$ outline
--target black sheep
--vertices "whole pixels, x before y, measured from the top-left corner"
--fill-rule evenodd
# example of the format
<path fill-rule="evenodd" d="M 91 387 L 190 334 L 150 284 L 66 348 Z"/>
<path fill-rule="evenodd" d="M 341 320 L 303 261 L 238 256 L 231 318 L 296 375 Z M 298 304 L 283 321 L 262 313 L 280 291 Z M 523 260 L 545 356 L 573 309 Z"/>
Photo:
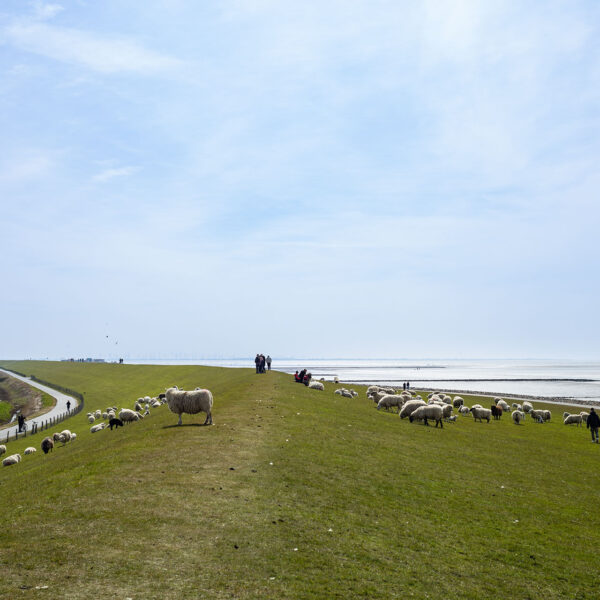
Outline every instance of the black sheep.
<path fill-rule="evenodd" d="M 111 418 L 109 422 L 109 426 L 112 431 L 113 427 L 114 426 L 116 427 L 114 428 L 123 427 L 123 423 L 120 419 L 116 418 Z"/>

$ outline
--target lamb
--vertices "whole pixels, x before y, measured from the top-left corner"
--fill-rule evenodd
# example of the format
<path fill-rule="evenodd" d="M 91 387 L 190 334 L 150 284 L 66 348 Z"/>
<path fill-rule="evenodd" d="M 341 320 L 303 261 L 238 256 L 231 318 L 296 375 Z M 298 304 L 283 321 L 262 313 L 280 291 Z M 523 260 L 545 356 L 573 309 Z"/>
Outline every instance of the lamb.
<path fill-rule="evenodd" d="M 95 419 L 94 415 L 90 415 L 89 417 L 88 415 L 88 422 L 91 423 L 89 424 L 94 423 Z"/>
<path fill-rule="evenodd" d="M 25 456 L 26 455 L 32 454 L 36 452 L 36 448 L 32 447 L 27 447 L 24 452 Z"/>
<path fill-rule="evenodd" d="M 95 433 L 102 430 L 106 427 L 106 425 L 103 421 L 103 423 L 98 424 L 91 427 L 90 430 L 91 433 Z"/>
<path fill-rule="evenodd" d="M 580 414 L 569 414 L 564 420 L 564 424 L 566 425 L 575 423 L 579 426 L 580 426 L 583 420 L 582 415 Z"/>
<path fill-rule="evenodd" d="M 6 453 L 6 446 L 4 445 L 0 445 L 0 456 Z"/>
<path fill-rule="evenodd" d="M 523 419 L 524 421 L 524 414 L 522 411 L 516 410 L 514 411 L 513 411 L 511 416 L 514 423 L 518 425 Z"/>
<path fill-rule="evenodd" d="M 479 420 L 481 423 L 483 418 L 485 418 L 489 424 L 492 415 L 492 411 L 490 409 L 486 409 L 481 407 L 474 406 L 470 409 L 475 421 Z"/>
<path fill-rule="evenodd" d="M 313 381 L 308 385 L 309 389 L 314 389 L 322 391 L 324 390 L 324 384 L 318 381 Z"/>
<path fill-rule="evenodd" d="M 445 420 L 448 422 L 456 422 L 457 418 L 457 415 L 454 415 L 449 417 Z"/>
<path fill-rule="evenodd" d="M 211 391 L 206 389 L 189 392 L 177 390 L 173 388 L 169 388 L 166 392 L 167 403 L 171 411 L 179 416 L 178 425 L 182 425 L 182 414 L 196 414 L 200 412 L 205 412 L 207 416 L 204 425 L 213 425 L 212 415 L 213 397 Z"/>
<path fill-rule="evenodd" d="M 439 424 L 442 429 L 443 427 L 443 409 L 440 405 L 426 405 L 418 407 L 410 415 L 408 420 L 412 423 L 415 419 L 424 420 L 424 424 L 428 426 L 428 419 L 436 420 L 436 429 Z"/>
<path fill-rule="evenodd" d="M 109 422 L 109 426 L 112 431 L 114 425 L 115 428 L 122 427 L 123 427 L 123 421 L 119 419 L 115 418 L 111 418 Z"/>
<path fill-rule="evenodd" d="M 522 405 L 523 412 L 528 413 L 532 410 L 533 410 L 533 407 L 531 403 L 527 401 L 524 401 Z"/>
<path fill-rule="evenodd" d="M 410 400 L 404 404 L 399 414 L 400 418 L 402 419 L 411 415 L 418 407 L 422 406 L 426 406 L 426 403 L 422 400 Z"/>
<path fill-rule="evenodd" d="M 398 407 L 398 413 L 401 408 L 404 401 L 403 397 L 399 395 L 384 395 L 379 401 L 377 405 L 377 411 L 384 407 L 387 411 L 390 407 L 394 406 Z"/>
<path fill-rule="evenodd" d="M 123 408 L 119 413 L 119 418 L 122 422 L 127 423 L 138 421 L 140 417 L 139 413 L 130 409 Z"/>
<path fill-rule="evenodd" d="M 20 462 L 21 458 L 20 454 L 14 454 L 5 458 L 2 462 L 3 466 L 8 466 L 16 464 Z"/>
<path fill-rule="evenodd" d="M 52 438 L 48 437 L 47 437 L 42 440 L 41 444 L 41 448 L 45 455 L 46 454 L 54 449 L 54 442 Z"/>
<path fill-rule="evenodd" d="M 458 410 L 459 413 L 463 415 L 469 415 L 470 413 L 470 408 L 467 406 L 461 406 Z"/>
<path fill-rule="evenodd" d="M 142 405 L 141 405 L 139 400 L 135 402 L 134 409 L 137 413 L 138 412 L 142 411 Z"/>

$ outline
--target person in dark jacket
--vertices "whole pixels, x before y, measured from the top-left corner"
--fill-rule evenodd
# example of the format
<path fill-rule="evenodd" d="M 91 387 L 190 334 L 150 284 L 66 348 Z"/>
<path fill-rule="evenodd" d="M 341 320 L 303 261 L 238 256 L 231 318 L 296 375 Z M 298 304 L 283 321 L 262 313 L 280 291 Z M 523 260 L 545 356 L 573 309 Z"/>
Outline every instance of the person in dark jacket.
<path fill-rule="evenodd" d="M 591 429 L 592 442 L 598 443 L 598 438 L 599 434 L 598 433 L 600 425 L 600 418 L 593 408 L 591 408 L 590 413 L 587 419 L 587 428 Z"/>
<path fill-rule="evenodd" d="M 255 358 L 256 372 L 257 373 L 259 373 L 260 361 L 260 357 L 258 353 Z"/>

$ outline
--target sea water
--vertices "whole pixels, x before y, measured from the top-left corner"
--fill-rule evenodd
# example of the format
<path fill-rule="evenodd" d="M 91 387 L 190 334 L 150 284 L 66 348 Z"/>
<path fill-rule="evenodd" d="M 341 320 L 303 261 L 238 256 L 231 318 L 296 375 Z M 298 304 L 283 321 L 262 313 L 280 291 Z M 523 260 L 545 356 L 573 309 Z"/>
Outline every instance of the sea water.
<path fill-rule="evenodd" d="M 317 379 L 324 378 L 331 381 L 336 375 L 342 383 L 387 384 L 398 388 L 408 380 L 412 388 L 450 390 L 460 392 L 475 392 L 509 396 L 521 395 L 550 398 L 573 399 L 585 402 L 600 401 L 600 361 L 552 360 L 514 360 L 400 359 L 281 359 L 273 357 L 272 369 L 291 373 L 306 368 Z M 196 364 L 237 368 L 242 367 L 254 368 L 254 357 L 230 359 L 203 359 L 173 360 L 165 359 L 127 360 L 126 362 L 138 364 Z"/>

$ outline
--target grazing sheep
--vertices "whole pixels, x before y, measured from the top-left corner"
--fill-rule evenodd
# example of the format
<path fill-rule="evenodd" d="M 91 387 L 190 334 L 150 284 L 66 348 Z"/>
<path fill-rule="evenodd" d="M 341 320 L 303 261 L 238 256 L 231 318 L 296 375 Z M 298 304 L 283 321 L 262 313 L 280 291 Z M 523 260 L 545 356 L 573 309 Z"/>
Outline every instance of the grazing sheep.
<path fill-rule="evenodd" d="M 2 462 L 3 466 L 8 466 L 16 464 L 20 462 L 21 458 L 20 454 L 14 454 L 5 458 Z"/>
<path fill-rule="evenodd" d="M 0 456 L 6 453 L 6 446 L 4 445 L 0 445 Z"/>
<path fill-rule="evenodd" d="M 544 422 L 545 421 L 550 421 L 551 419 L 551 411 L 549 410 L 542 410 Z"/>
<path fill-rule="evenodd" d="M 494 419 L 499 420 L 503 414 L 503 410 L 501 406 L 496 405 L 492 405 L 490 410 Z"/>
<path fill-rule="evenodd" d="M 121 427 L 123 427 L 123 421 L 117 418 L 111 418 L 109 422 L 109 426 L 112 432 L 113 426 L 116 428 Z"/>
<path fill-rule="evenodd" d="M 154 400 L 151 405 L 153 408 L 157 408 L 161 406 L 161 402 L 158 400 Z"/>
<path fill-rule="evenodd" d="M 568 416 L 569 416 L 570 413 L 568 412 L 563 412 L 563 419 L 564 419 Z"/>
<path fill-rule="evenodd" d="M 522 408 L 523 412 L 527 413 L 531 412 L 532 409 L 533 411 L 533 407 L 531 403 L 527 401 L 525 401 L 524 403 L 523 401 Z"/>
<path fill-rule="evenodd" d="M 50 437 L 45 437 L 42 441 L 41 447 L 44 454 L 48 454 L 48 452 L 51 452 L 54 448 L 54 440 Z"/>
<path fill-rule="evenodd" d="M 94 423 L 95 419 L 94 415 L 90 415 L 89 417 L 88 415 L 88 422 L 91 423 L 89 424 Z"/>
<path fill-rule="evenodd" d="M 481 404 L 475 404 L 470 408 L 483 408 Z"/>
<path fill-rule="evenodd" d="M 580 414 L 582 418 L 582 421 L 587 424 L 587 420 L 589 416 L 589 413 L 585 412 L 586 411 L 581 411 Z"/>
<path fill-rule="evenodd" d="M 410 416 L 418 407 L 422 406 L 426 406 L 426 403 L 422 400 L 410 400 L 404 404 L 399 414 L 400 418 L 402 419 Z"/>
<path fill-rule="evenodd" d="M 123 408 L 119 413 L 119 418 L 122 422 L 127 423 L 134 422 L 140 420 L 140 416 L 139 413 L 130 409 Z"/>
<path fill-rule="evenodd" d="M 350 391 L 344 388 L 341 388 L 337 390 L 336 389 L 334 393 L 342 396 L 343 397 L 349 398 L 353 398 L 353 397 Z"/>
<path fill-rule="evenodd" d="M 459 396 L 455 396 L 453 403 L 454 408 L 458 408 L 457 409 L 464 405 L 464 399 Z"/>
<path fill-rule="evenodd" d="M 465 415 L 470 415 L 470 408 L 467 406 L 461 406 L 458 410 L 459 414 Z"/>
<path fill-rule="evenodd" d="M 64 437 L 61 433 L 56 432 L 56 433 L 53 434 L 53 439 L 55 443 L 58 442 L 62 442 L 63 446 L 66 444 L 66 441 Z"/>
<path fill-rule="evenodd" d="M 544 415 L 542 410 L 536 410 L 532 409 L 528 413 L 534 421 L 540 423 L 544 423 Z"/>
<path fill-rule="evenodd" d="M 351 389 L 350 392 L 353 397 L 357 397 L 359 396 L 358 392 L 354 391 L 356 390 Z"/>
<path fill-rule="evenodd" d="M 578 414 L 569 414 L 564 420 L 564 424 L 566 425 L 575 423 L 579 426 L 580 426 L 583 420 L 582 415 Z"/>
<path fill-rule="evenodd" d="M 71 440 L 72 435 L 70 431 L 68 430 L 63 430 L 60 434 L 64 439 L 64 443 L 70 442 Z"/>
<path fill-rule="evenodd" d="M 27 447 L 24 452 L 25 456 L 26 455 L 32 454 L 36 452 L 36 448 L 32 447 Z"/>
<path fill-rule="evenodd" d="M 99 409 L 95 411 L 94 416 L 97 418 L 95 419 L 100 419 L 102 413 L 100 409 Z"/>
<path fill-rule="evenodd" d="M 91 433 L 95 433 L 102 430 L 106 427 L 106 425 L 103 421 L 103 423 L 98 424 L 91 427 L 90 430 Z"/>
<path fill-rule="evenodd" d="M 103 412 L 102 415 L 102 419 L 105 420 L 108 418 L 108 414 L 107 412 Z"/>
<path fill-rule="evenodd" d="M 446 419 L 450 418 L 452 414 L 453 410 L 453 406 L 450 404 L 445 404 L 440 408 L 442 408 L 443 418 Z"/>
<path fill-rule="evenodd" d="M 143 411 L 142 406 L 139 401 L 136 401 L 135 405 L 134 406 L 134 410 L 137 412 Z"/>
<path fill-rule="evenodd" d="M 522 411 L 516 410 L 514 411 L 513 411 L 511 416 L 514 423 L 518 425 L 523 419 L 524 421 L 524 414 Z"/>
<path fill-rule="evenodd" d="M 485 418 L 489 424 L 492 415 L 492 411 L 490 409 L 486 409 L 481 407 L 474 406 L 470 409 L 475 421 L 479 419 L 480 423 Z"/>
<path fill-rule="evenodd" d="M 311 382 L 308 387 L 310 388 L 308 389 L 314 389 L 322 391 L 324 390 L 324 384 L 318 381 L 311 381 Z"/>
<path fill-rule="evenodd" d="M 77 438 L 77 434 L 75 433 L 71 433 L 71 441 L 73 441 Z"/>
<path fill-rule="evenodd" d="M 196 414 L 200 412 L 205 412 L 207 416 L 204 425 L 213 425 L 212 414 L 213 396 L 210 390 L 205 389 L 188 392 L 171 388 L 166 391 L 167 403 L 171 411 L 179 416 L 178 426 L 182 424 L 182 414 Z"/>
<path fill-rule="evenodd" d="M 499 399 L 496 403 L 496 405 L 501 407 L 504 413 L 505 412 L 509 412 L 510 410 L 508 403 L 501 399 Z"/>
<path fill-rule="evenodd" d="M 443 427 L 443 410 L 441 406 L 433 404 L 434 405 L 426 405 L 418 407 L 409 415 L 409 421 L 412 423 L 415 419 L 420 420 L 424 420 L 424 424 L 428 427 L 428 419 L 436 420 L 436 428 L 439 424 L 442 429 Z"/>
<path fill-rule="evenodd" d="M 375 392 L 379 391 L 379 386 L 373 385 L 372 385 L 368 387 L 366 391 L 366 394 L 369 395 Z"/>
<path fill-rule="evenodd" d="M 404 401 L 403 397 L 399 395 L 391 395 L 389 394 L 382 397 L 379 401 L 377 405 L 377 410 L 384 408 L 388 411 L 390 407 L 395 406 L 397 407 L 399 412 L 401 408 Z"/>

